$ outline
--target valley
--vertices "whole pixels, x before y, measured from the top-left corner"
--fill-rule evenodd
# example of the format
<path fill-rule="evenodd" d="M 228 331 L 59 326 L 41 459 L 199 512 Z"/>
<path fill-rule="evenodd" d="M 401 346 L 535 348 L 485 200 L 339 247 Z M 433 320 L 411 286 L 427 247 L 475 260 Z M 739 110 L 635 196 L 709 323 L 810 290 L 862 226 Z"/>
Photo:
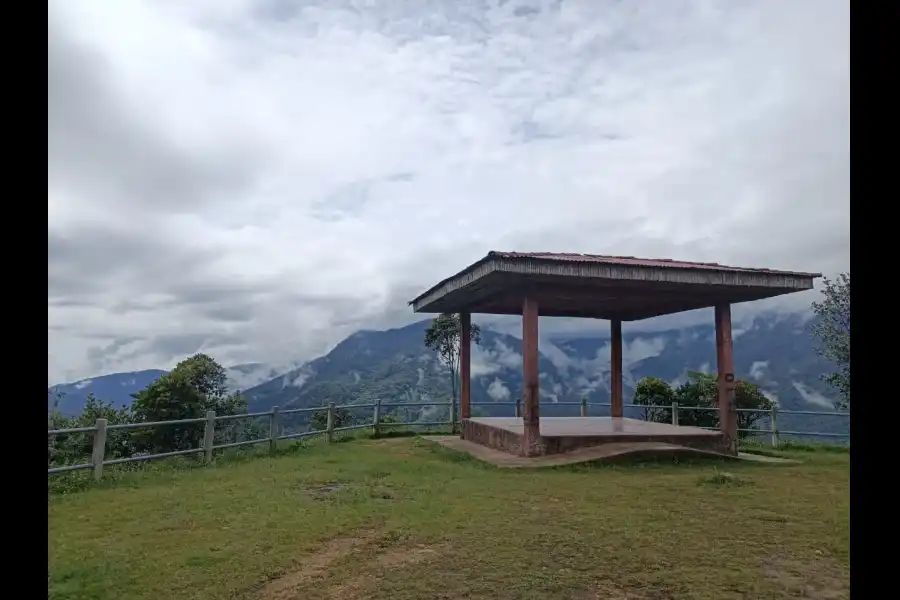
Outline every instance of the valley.
<path fill-rule="evenodd" d="M 330 401 L 346 404 L 381 402 L 448 402 L 451 394 L 448 371 L 422 343 L 429 319 L 385 331 L 358 331 L 338 344 L 328 354 L 292 368 L 278 368 L 257 363 L 232 366 L 228 370 L 230 385 L 247 396 L 250 412 L 269 410 L 273 405 L 288 408 L 321 406 Z M 829 388 L 819 379 L 831 366 L 816 355 L 808 324 L 798 315 L 764 314 L 734 330 L 735 367 L 738 377 L 755 383 L 784 410 L 834 411 Z M 605 337 L 542 337 L 539 347 L 542 413 L 547 416 L 573 415 L 575 408 L 559 402 L 576 402 L 586 397 L 589 403 L 609 403 L 609 339 Z M 700 325 L 686 328 L 652 332 L 624 332 L 623 362 L 626 403 L 639 379 L 650 375 L 678 384 L 690 371 L 715 371 L 714 326 Z M 514 409 L 507 404 L 522 394 L 521 339 L 487 328 L 482 331 L 482 342 L 472 349 L 472 398 L 475 415 L 492 416 L 511 415 Z M 160 370 L 112 374 L 50 388 L 62 394 L 58 410 L 69 415 L 78 413 L 88 393 L 117 406 L 130 403 L 130 396 L 164 373 Z M 783 415 L 779 425 L 784 430 L 843 433 L 849 430 L 849 419 L 837 417 Z M 404 417 L 423 421 L 446 418 L 446 407 L 428 407 L 405 411 Z M 592 407 L 592 414 L 608 415 L 607 407 Z M 636 409 L 626 409 L 626 416 L 637 416 Z"/>

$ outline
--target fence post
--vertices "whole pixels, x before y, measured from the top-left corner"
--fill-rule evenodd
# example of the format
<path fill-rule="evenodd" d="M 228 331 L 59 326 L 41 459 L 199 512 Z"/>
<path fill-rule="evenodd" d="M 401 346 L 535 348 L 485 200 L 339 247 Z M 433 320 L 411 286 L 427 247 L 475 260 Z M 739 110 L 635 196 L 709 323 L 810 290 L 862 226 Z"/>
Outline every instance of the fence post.
<path fill-rule="evenodd" d="M 672 417 L 672 425 L 677 426 L 679 425 L 679 413 L 678 411 L 679 407 L 677 402 L 673 402 L 671 407 Z"/>
<path fill-rule="evenodd" d="M 588 409 L 587 398 L 583 397 L 581 400 L 580 412 L 580 416 L 583 417 L 587 417 L 588 415 Z"/>
<path fill-rule="evenodd" d="M 777 448 L 779 444 L 779 433 L 777 419 L 777 405 L 773 404 L 770 413 L 771 428 L 772 434 L 771 440 L 772 446 Z"/>
<path fill-rule="evenodd" d="M 107 419 L 98 418 L 95 423 L 95 431 L 93 441 L 92 461 L 93 467 L 93 473 L 94 479 L 99 481 L 102 477 L 103 467 L 103 462 L 105 458 L 106 442 L 106 437 Z"/>
<path fill-rule="evenodd" d="M 213 451 L 216 415 L 215 411 L 211 410 L 206 412 L 206 420 L 204 434 L 204 460 L 206 464 L 211 463 Z"/>
<path fill-rule="evenodd" d="M 373 435 L 377 437 L 379 435 L 379 431 L 381 407 L 381 399 L 379 398 L 375 400 L 375 404 L 373 414 Z"/>
<path fill-rule="evenodd" d="M 456 398 L 454 395 L 451 399 L 450 408 L 451 434 L 457 434 L 457 421 L 458 423 L 457 414 L 457 405 Z"/>
<path fill-rule="evenodd" d="M 327 409 L 326 434 L 326 441 L 330 443 L 333 441 L 334 418 L 335 402 L 329 402 Z"/>
<path fill-rule="evenodd" d="M 276 453 L 277 441 L 279 435 L 280 423 L 280 417 L 279 408 L 277 405 L 272 407 L 271 411 L 270 422 L 269 451 L 270 455 L 274 455 Z"/>
<path fill-rule="evenodd" d="M 515 417 L 521 417 L 521 399 L 517 397 L 515 403 Z"/>

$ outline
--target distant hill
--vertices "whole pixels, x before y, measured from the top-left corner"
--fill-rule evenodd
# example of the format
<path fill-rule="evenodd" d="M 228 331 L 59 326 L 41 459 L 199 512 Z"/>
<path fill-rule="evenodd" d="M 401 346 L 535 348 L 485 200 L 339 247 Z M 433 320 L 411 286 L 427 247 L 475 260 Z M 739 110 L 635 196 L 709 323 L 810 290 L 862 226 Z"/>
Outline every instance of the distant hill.
<path fill-rule="evenodd" d="M 386 331 L 359 331 L 341 342 L 329 354 L 246 391 L 252 411 L 267 410 L 272 406 L 291 407 L 321 406 L 331 400 L 341 403 L 371 403 L 376 397 L 387 403 L 415 399 L 450 399 L 450 387 L 446 370 L 422 342 L 429 321 L 422 321 L 405 327 Z M 785 410 L 834 410 L 829 390 L 818 377 L 831 368 L 814 353 L 814 341 L 801 317 L 768 315 L 759 317 L 744 328 L 735 328 L 735 367 L 737 376 L 756 383 Z M 573 407 L 553 405 L 558 402 L 577 401 L 584 397 L 595 403 L 609 403 L 609 338 L 601 337 L 559 337 L 541 341 L 539 362 L 543 416 L 573 415 Z M 714 326 L 704 325 L 666 331 L 628 333 L 626 324 L 623 355 L 626 403 L 637 380 L 650 375 L 676 383 L 683 381 L 689 371 L 715 371 Z M 522 395 L 521 339 L 494 331 L 484 329 L 482 344 L 473 351 L 472 400 L 477 404 L 476 413 L 487 415 L 511 415 L 513 407 L 496 404 Z M 782 416 L 780 429 L 832 432 L 848 432 L 848 420 L 838 417 Z M 432 419 L 435 409 L 422 409 L 415 415 L 422 420 Z M 597 414 L 608 414 L 608 409 L 599 408 Z"/>
<path fill-rule="evenodd" d="M 164 370 L 151 369 L 141 371 L 107 374 L 70 383 L 54 385 L 49 388 L 48 407 L 50 410 L 58 392 L 62 393 L 57 408 L 64 416 L 74 416 L 80 414 L 90 393 L 106 402 L 111 402 L 115 407 L 130 406 L 133 400 L 131 395 L 142 390 L 168 372 Z M 247 363 L 227 368 L 229 387 L 233 390 L 242 390 L 252 387 L 276 377 L 283 370 L 259 363 Z"/>
<path fill-rule="evenodd" d="M 446 369 L 423 344 L 423 337 L 430 321 L 422 321 L 405 327 L 386 331 L 360 331 L 345 339 L 328 354 L 245 392 L 254 411 L 267 409 L 274 405 L 285 407 L 319 406 L 330 401 L 368 403 L 379 397 L 386 402 L 418 399 L 423 402 L 436 399 L 443 401 L 450 398 L 450 384 Z M 504 361 L 502 354 L 521 354 L 521 341 L 515 337 L 489 330 L 483 330 L 482 351 L 476 350 L 473 365 L 472 400 L 479 402 L 510 400 L 513 392 L 493 382 L 498 378 L 514 382 L 522 361 Z M 562 381 L 554 365 L 545 357 L 540 358 L 541 377 L 551 386 Z"/>
<path fill-rule="evenodd" d="M 344 404 L 372 403 L 376 398 L 387 404 L 405 401 L 450 401 L 450 385 L 446 369 L 422 343 L 429 319 L 405 327 L 383 331 L 358 331 L 341 342 L 328 354 L 304 364 L 278 367 L 253 362 L 228 368 L 231 389 L 244 391 L 252 412 L 278 407 L 317 407 L 332 401 Z M 832 367 L 814 353 L 814 340 L 801 317 L 768 314 L 734 330 L 735 371 L 738 377 L 757 383 L 784 410 L 834 410 L 830 391 L 819 378 Z M 591 403 L 609 403 L 609 337 L 558 336 L 541 340 L 539 347 L 542 414 L 548 416 L 572 415 L 576 409 L 557 402 L 576 402 L 586 396 Z M 627 403 L 637 381 L 651 375 L 678 384 L 691 371 L 715 371 L 714 328 L 711 324 L 656 332 L 629 332 L 626 323 L 623 339 L 624 384 Z M 476 415 L 512 415 L 512 406 L 501 404 L 522 396 L 522 344 L 519 338 L 484 328 L 482 343 L 473 349 L 472 394 Z M 66 393 L 59 407 L 66 416 L 79 413 L 89 392 L 116 405 L 131 404 L 131 395 L 147 386 L 166 371 L 150 370 L 106 375 L 50 388 Z M 849 432 L 849 420 L 839 417 L 782 415 L 780 429 L 842 433 Z M 402 409 L 401 418 L 425 421 L 446 418 L 447 407 Z M 608 408 L 591 407 L 595 414 L 608 415 Z M 637 416 L 637 411 L 626 409 L 626 415 Z"/>
<path fill-rule="evenodd" d="M 61 394 L 57 408 L 63 415 L 72 416 L 79 415 L 85 404 L 88 395 L 92 393 L 97 398 L 107 402 L 111 402 L 115 407 L 130 406 L 132 401 L 131 394 L 142 390 L 167 372 L 162 370 L 153 369 L 142 371 L 110 374 L 82 380 L 72 383 L 55 385 L 50 388 L 51 393 L 47 397 L 51 409 L 57 393 Z"/>

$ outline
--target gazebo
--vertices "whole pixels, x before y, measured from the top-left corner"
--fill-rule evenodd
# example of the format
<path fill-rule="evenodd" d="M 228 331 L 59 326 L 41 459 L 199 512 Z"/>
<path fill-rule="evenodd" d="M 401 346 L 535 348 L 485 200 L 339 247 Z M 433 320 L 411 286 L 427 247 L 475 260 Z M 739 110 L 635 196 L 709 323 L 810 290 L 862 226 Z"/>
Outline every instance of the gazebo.
<path fill-rule="evenodd" d="M 462 438 L 524 456 L 538 456 L 619 439 L 666 440 L 695 447 L 714 448 L 727 454 L 736 454 L 737 420 L 734 404 L 735 383 L 731 315 L 731 305 L 812 289 L 814 280 L 821 274 L 732 267 L 718 264 L 564 253 L 493 252 L 424 292 L 409 303 L 417 313 L 459 313 L 462 325 L 460 348 L 460 410 Z M 719 433 L 623 418 L 622 323 L 708 307 L 714 308 L 717 353 Z M 538 361 L 538 315 L 603 319 L 611 322 L 611 417 L 540 419 Z M 471 354 L 470 333 L 472 313 L 523 315 L 523 420 L 471 418 Z"/>

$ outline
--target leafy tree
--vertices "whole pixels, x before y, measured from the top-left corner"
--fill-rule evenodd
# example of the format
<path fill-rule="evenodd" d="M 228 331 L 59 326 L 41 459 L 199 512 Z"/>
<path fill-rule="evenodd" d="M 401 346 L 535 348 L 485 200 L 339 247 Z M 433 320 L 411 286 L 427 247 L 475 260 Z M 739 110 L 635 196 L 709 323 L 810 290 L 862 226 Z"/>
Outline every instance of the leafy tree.
<path fill-rule="evenodd" d="M 682 407 L 688 408 L 688 410 L 679 411 L 679 424 L 684 426 L 703 427 L 717 427 L 719 423 L 718 411 L 710 410 L 702 410 L 717 407 L 718 391 L 716 376 L 711 374 L 698 372 L 688 372 L 688 379 L 674 390 L 676 402 Z M 690 410 L 692 408 L 700 410 Z"/>
<path fill-rule="evenodd" d="M 774 405 L 773 401 L 766 397 L 758 385 L 742 380 L 735 380 L 735 407 L 738 409 L 757 409 L 765 411 L 771 411 Z M 739 430 L 744 429 L 748 430 L 757 429 L 756 423 L 765 416 L 765 413 L 757 412 L 737 412 L 737 426 Z M 738 431 L 738 438 L 747 437 L 749 433 Z"/>
<path fill-rule="evenodd" d="M 832 362 L 837 368 L 836 372 L 823 375 L 822 379 L 840 394 L 840 398 L 835 404 L 838 409 L 850 410 L 850 272 L 840 274 L 836 280 L 824 279 L 823 300 L 812 304 L 813 311 L 819 318 L 811 327 L 813 334 L 818 338 L 821 345 L 817 350 L 818 354 Z"/>
<path fill-rule="evenodd" d="M 442 313 L 434 319 L 425 333 L 424 345 L 438 354 L 440 360 L 447 366 L 451 384 L 451 393 L 454 400 L 458 400 L 459 364 L 459 354 L 461 331 L 461 320 L 459 314 Z M 473 322 L 470 328 L 470 341 L 480 344 L 481 339 L 481 328 Z"/>
<path fill-rule="evenodd" d="M 652 408 L 651 405 L 669 406 L 673 402 L 677 402 L 679 407 L 705 409 L 679 411 L 679 424 L 685 426 L 718 428 L 719 424 L 719 414 L 717 410 L 711 410 L 717 407 L 717 385 L 716 376 L 708 373 L 690 372 L 688 376 L 688 380 L 674 389 L 666 382 L 655 378 L 644 378 L 637 383 L 633 403 L 645 406 L 645 419 L 656 422 L 670 422 L 671 416 L 670 409 Z M 757 409 L 761 411 L 769 411 L 772 407 L 772 403 L 755 384 L 738 379 L 735 383 L 735 403 L 737 409 Z M 756 424 L 765 414 L 761 412 L 737 412 L 738 429 L 749 430 L 756 428 Z M 738 432 L 738 437 L 744 437 L 750 435 L 749 431 Z"/>
<path fill-rule="evenodd" d="M 676 395 L 669 383 L 655 377 L 645 377 L 636 384 L 632 403 L 644 406 L 642 415 L 644 420 L 656 422 L 667 422 L 670 418 L 671 409 L 663 408 L 654 408 L 654 406 L 670 407 L 676 400 Z"/>
<path fill-rule="evenodd" d="M 677 400 L 680 406 L 692 406 L 704 408 L 717 408 L 718 391 L 716 375 L 691 371 L 687 381 L 676 389 Z M 756 409 L 762 411 L 771 411 L 772 403 L 762 392 L 757 385 L 743 380 L 735 380 L 735 409 Z M 719 414 L 717 410 L 689 410 L 679 414 L 679 423 L 686 425 L 713 427 L 719 427 Z M 737 412 L 737 429 L 751 430 L 756 428 L 756 423 L 765 416 L 763 412 Z M 750 432 L 738 432 L 738 437 L 747 437 Z"/>
<path fill-rule="evenodd" d="M 130 410 L 124 406 L 119 409 L 114 408 L 111 403 L 101 401 L 89 393 L 83 411 L 78 417 L 70 418 L 64 416 L 56 410 L 50 413 L 49 425 L 50 429 L 68 429 L 94 426 L 98 418 L 105 418 L 109 425 L 123 424 L 133 422 Z M 58 436 L 49 439 L 48 448 L 48 464 L 53 465 L 75 464 L 83 462 L 91 456 L 93 445 L 93 434 L 78 433 Z M 111 459 L 131 456 L 134 450 L 129 431 L 112 430 L 107 432 L 106 447 L 106 456 Z"/>
<path fill-rule="evenodd" d="M 197 354 L 181 362 L 170 372 L 152 383 L 144 390 L 132 395 L 135 400 L 131 408 L 136 421 L 164 421 L 203 418 L 208 410 L 214 410 L 218 416 L 246 413 L 246 399 L 239 395 L 228 393 L 226 370 L 210 357 L 204 354 Z M 165 452 L 199 447 L 203 435 L 204 423 L 162 426 L 139 430 L 134 437 L 142 452 Z M 231 440 L 247 429 L 248 423 L 240 423 L 233 420 L 217 424 L 217 437 L 219 441 Z"/>
<path fill-rule="evenodd" d="M 202 397 L 213 404 L 228 400 L 230 396 L 227 383 L 227 372 L 220 364 L 211 357 L 205 354 L 199 353 L 179 363 L 172 372 L 183 376 L 188 384 L 194 388 Z"/>

